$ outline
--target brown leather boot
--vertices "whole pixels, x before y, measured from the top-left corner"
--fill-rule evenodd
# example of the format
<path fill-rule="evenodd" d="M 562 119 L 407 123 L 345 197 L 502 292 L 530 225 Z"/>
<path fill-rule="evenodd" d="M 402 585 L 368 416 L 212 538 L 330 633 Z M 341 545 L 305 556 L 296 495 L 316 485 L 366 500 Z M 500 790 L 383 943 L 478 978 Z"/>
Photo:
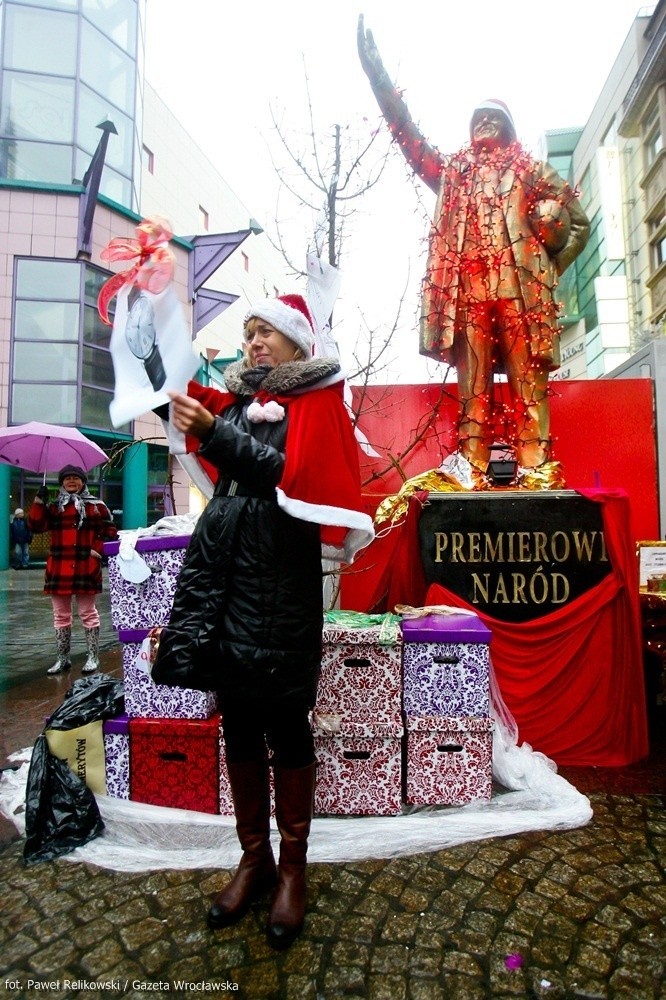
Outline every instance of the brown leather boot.
<path fill-rule="evenodd" d="M 274 768 L 276 815 L 277 825 L 281 836 L 278 883 L 270 913 L 267 930 L 267 941 L 271 947 L 281 950 L 289 947 L 302 930 L 306 906 L 306 884 L 305 875 L 308 839 L 311 823 L 316 775 L 315 763 L 303 768 L 290 769 L 278 767 Z"/>
<path fill-rule="evenodd" d="M 250 761 L 227 765 L 236 820 L 236 829 L 243 852 L 239 865 L 232 879 L 215 898 L 207 916 L 208 927 L 218 929 L 237 923 L 247 911 L 251 903 L 257 900 L 261 895 L 274 887 L 277 881 L 277 871 L 270 841 L 270 792 L 268 763 L 264 761 Z"/>

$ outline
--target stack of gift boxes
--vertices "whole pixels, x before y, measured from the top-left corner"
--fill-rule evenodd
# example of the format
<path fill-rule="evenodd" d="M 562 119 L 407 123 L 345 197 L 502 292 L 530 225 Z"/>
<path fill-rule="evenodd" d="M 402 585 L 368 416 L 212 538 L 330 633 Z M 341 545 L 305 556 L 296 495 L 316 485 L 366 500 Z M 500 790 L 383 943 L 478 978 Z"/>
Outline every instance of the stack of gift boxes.
<path fill-rule="evenodd" d="M 404 620 L 401 625 L 403 637 L 403 693 L 405 728 L 405 800 L 414 805 L 461 804 L 490 799 L 492 788 L 492 721 L 490 717 L 489 681 L 490 673 L 489 643 L 491 633 L 475 614 L 454 613 L 427 616 Z"/>
<path fill-rule="evenodd" d="M 383 634 L 380 626 L 357 628 L 332 625 L 324 627 L 321 672 L 313 723 L 317 769 L 315 812 L 333 814 L 359 814 L 389 815 L 401 812 L 401 746 L 403 731 L 401 708 L 401 636 L 396 628 L 392 634 Z"/>
<path fill-rule="evenodd" d="M 403 802 L 413 805 L 461 804 L 490 799 L 492 790 L 492 722 L 489 716 L 490 632 L 475 614 L 436 614 L 402 621 L 398 632 L 389 638 L 380 626 L 366 627 L 331 625 L 325 626 L 321 676 L 314 719 L 315 747 L 318 767 L 314 810 L 321 813 L 389 815 L 401 812 Z"/>
<path fill-rule="evenodd" d="M 111 598 L 111 617 L 121 643 L 125 694 L 125 715 L 104 722 L 104 735 L 107 793 L 112 796 L 157 805 L 228 815 L 233 813 L 226 768 L 220 718 L 215 693 L 168 687 L 153 683 L 144 641 L 150 629 L 164 624 L 168 619 L 189 536 L 155 536 L 137 539 L 135 549 L 151 571 L 146 580 L 137 583 L 127 579 L 118 541 L 105 544 L 105 552 L 109 557 L 109 586 Z"/>
<path fill-rule="evenodd" d="M 321 672 L 316 708 L 312 719 L 317 765 L 315 813 L 339 815 L 398 815 L 404 805 L 463 804 L 492 797 L 492 722 L 489 717 L 490 633 L 475 614 L 457 613 L 357 626 L 366 617 L 348 612 L 324 627 Z M 152 572 L 144 582 L 133 583 L 124 576 L 118 542 L 107 543 L 112 620 L 122 645 L 126 715 L 104 722 L 107 793 L 119 798 L 210 813 L 233 814 L 216 694 L 157 685 L 151 680 L 145 639 L 150 629 L 167 622 L 189 537 L 157 536 L 137 540 L 136 549 Z"/>

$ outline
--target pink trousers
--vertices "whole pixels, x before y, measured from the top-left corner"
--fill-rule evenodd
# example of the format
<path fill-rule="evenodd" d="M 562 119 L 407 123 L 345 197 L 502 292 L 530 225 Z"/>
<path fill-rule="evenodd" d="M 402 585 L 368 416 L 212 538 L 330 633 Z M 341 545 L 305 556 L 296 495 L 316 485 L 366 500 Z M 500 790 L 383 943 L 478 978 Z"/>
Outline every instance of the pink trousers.
<path fill-rule="evenodd" d="M 72 611 L 72 598 L 76 600 L 78 616 L 84 628 L 97 628 L 100 624 L 100 618 L 95 603 L 97 594 L 64 595 L 51 595 L 53 609 L 54 627 L 59 628 L 68 627 L 72 625 L 73 616 Z"/>

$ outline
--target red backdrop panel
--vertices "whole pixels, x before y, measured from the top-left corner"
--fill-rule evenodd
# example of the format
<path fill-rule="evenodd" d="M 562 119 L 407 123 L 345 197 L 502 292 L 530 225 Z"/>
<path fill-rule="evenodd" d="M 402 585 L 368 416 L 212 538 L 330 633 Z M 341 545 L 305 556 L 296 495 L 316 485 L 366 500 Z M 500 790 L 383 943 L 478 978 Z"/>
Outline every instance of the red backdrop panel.
<path fill-rule="evenodd" d="M 657 462 L 652 379 L 617 379 L 552 383 L 551 426 L 554 444 L 554 457 L 562 463 L 568 488 L 622 488 L 630 499 L 633 536 L 637 539 L 658 539 Z M 423 385 L 353 387 L 355 402 L 361 413 L 359 425 L 381 458 L 361 456 L 364 491 L 370 495 L 369 507 L 398 490 L 403 480 L 437 467 L 455 447 L 458 408 L 456 383 L 442 385 Z M 498 386 L 500 400 L 507 403 L 506 386 Z"/>
<path fill-rule="evenodd" d="M 551 635 L 529 642 L 488 620 L 496 632 L 494 652 L 500 686 L 520 725 L 521 737 L 562 763 L 621 765 L 640 758 L 648 751 L 637 614 L 638 580 L 634 541 L 659 537 L 657 458 L 652 379 L 557 382 L 552 399 L 552 428 L 555 456 L 562 463 L 568 489 L 598 491 L 599 501 L 604 503 L 605 533 L 614 546 L 614 592 L 606 594 L 607 582 L 592 594 L 600 606 L 584 602 L 566 613 L 582 616 L 574 625 L 553 619 L 544 623 L 553 627 Z M 398 491 L 404 480 L 437 467 L 455 447 L 458 408 L 455 385 L 374 387 L 364 390 L 359 425 L 380 457 L 362 456 L 362 476 L 368 512 L 373 513 L 381 499 Z M 378 538 L 342 576 L 341 607 L 357 610 L 391 610 L 396 602 L 419 605 L 438 596 L 443 603 L 460 603 L 447 592 L 426 595 L 414 525 L 419 509 L 415 500 L 404 528 L 379 530 Z M 568 628 L 578 647 L 562 651 L 562 638 Z M 528 692 L 525 681 L 530 677 L 541 690 Z M 584 686 L 571 698 L 572 683 Z M 525 659 L 516 662 L 516 651 L 523 651 Z M 591 608 L 591 619 L 582 621 Z"/>

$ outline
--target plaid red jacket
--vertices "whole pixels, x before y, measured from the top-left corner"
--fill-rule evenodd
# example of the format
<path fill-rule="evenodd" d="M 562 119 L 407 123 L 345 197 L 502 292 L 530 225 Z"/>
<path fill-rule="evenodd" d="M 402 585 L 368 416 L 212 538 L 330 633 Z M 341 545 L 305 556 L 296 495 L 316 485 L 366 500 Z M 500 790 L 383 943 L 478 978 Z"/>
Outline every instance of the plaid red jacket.
<path fill-rule="evenodd" d="M 44 593 L 64 596 L 81 593 L 97 593 L 102 591 L 102 564 L 101 559 L 103 542 L 116 539 L 117 531 L 110 512 L 102 501 L 86 502 L 84 522 L 77 528 L 78 515 L 74 503 L 69 503 L 60 513 L 55 503 L 45 504 L 35 501 L 30 508 L 28 519 L 30 529 L 36 534 L 51 531 L 51 542 L 46 568 Z"/>

